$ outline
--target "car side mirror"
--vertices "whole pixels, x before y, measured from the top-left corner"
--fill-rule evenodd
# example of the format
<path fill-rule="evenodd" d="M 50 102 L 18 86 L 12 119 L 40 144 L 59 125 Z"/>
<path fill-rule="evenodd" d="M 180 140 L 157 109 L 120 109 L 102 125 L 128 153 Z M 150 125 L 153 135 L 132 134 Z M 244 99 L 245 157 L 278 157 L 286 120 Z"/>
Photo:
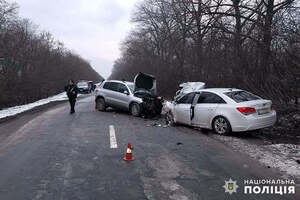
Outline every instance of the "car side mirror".
<path fill-rule="evenodd" d="M 123 93 L 127 95 L 129 95 L 129 93 L 126 89 Z"/>

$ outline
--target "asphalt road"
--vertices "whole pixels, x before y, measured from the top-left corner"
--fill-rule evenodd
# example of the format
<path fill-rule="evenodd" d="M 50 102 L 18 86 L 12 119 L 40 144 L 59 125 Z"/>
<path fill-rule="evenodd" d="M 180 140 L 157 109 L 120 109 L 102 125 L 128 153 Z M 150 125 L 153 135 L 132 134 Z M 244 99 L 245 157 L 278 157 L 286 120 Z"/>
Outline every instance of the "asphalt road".
<path fill-rule="evenodd" d="M 25 116 L 0 124 L 0 200 L 66 200 L 128 200 L 141 200 L 145 199 L 154 200 L 167 200 L 246 199 L 300 199 L 294 195 L 255 195 L 243 194 L 243 179 L 276 179 L 280 176 L 273 170 L 260 165 L 245 155 L 235 152 L 221 143 L 198 131 L 185 127 L 164 127 L 148 126 L 158 121 L 132 117 L 126 113 L 117 111 L 99 112 L 94 110 L 94 97 L 86 97 L 77 102 L 76 113 L 70 116 L 68 103 L 64 103 L 36 114 Z M 230 178 L 237 181 L 238 186 L 237 193 L 231 195 L 224 192 L 223 184 Z M 134 146 L 133 154 L 135 161 L 127 163 L 121 159 L 124 157 L 128 141 Z M 111 148 L 110 135 L 110 126 L 114 127 L 117 148 Z"/>

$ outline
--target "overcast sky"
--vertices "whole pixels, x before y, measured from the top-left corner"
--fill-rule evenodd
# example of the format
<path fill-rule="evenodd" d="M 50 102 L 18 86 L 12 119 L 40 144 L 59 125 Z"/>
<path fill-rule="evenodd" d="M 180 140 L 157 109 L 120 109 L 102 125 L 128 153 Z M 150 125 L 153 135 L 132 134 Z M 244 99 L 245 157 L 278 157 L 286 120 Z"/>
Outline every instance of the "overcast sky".
<path fill-rule="evenodd" d="M 21 16 L 32 20 L 35 24 L 39 25 L 40 30 L 45 30 L 51 32 L 55 38 L 64 42 L 67 48 L 73 50 L 91 63 L 92 66 L 98 73 L 106 78 L 110 75 L 114 60 L 120 56 L 120 44 L 125 38 L 129 31 L 133 26 L 130 22 L 130 18 L 135 6 L 133 5 L 142 0 L 10 0 L 10 2 L 17 2 L 20 8 L 19 11 Z"/>

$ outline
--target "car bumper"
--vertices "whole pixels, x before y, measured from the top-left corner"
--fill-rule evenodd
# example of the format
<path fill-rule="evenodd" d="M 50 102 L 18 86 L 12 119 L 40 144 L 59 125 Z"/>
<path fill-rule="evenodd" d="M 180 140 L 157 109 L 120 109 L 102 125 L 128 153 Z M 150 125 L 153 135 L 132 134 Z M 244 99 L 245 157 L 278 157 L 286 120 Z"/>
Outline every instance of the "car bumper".
<path fill-rule="evenodd" d="M 276 118 L 276 113 L 274 110 L 273 112 L 267 115 L 255 116 L 246 116 L 240 123 L 232 124 L 232 131 L 237 132 L 247 131 L 260 129 L 269 127 L 273 126 L 276 122 L 277 116 Z"/>

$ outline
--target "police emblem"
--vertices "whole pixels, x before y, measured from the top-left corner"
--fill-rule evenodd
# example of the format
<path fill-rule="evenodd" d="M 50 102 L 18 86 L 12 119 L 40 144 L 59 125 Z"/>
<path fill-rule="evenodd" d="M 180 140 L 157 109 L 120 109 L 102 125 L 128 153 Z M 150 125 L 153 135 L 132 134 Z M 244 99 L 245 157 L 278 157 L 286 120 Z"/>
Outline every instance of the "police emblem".
<path fill-rule="evenodd" d="M 225 181 L 225 185 L 223 185 L 223 187 L 225 190 L 225 192 L 228 192 L 230 194 L 237 192 L 238 185 L 237 185 L 236 181 L 233 181 L 230 177 L 229 181 Z"/>

